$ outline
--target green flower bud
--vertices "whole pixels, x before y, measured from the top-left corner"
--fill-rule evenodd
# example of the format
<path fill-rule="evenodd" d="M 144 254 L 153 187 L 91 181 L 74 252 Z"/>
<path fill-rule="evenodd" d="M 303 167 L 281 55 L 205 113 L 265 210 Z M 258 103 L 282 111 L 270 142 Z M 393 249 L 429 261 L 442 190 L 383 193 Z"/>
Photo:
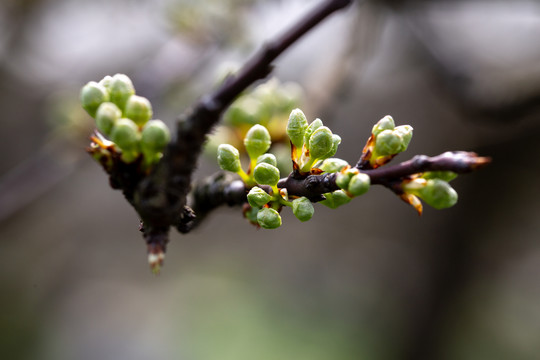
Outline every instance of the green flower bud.
<path fill-rule="evenodd" d="M 123 74 L 117 74 L 112 77 L 109 83 L 110 100 L 116 104 L 123 112 L 127 102 L 130 96 L 135 94 L 135 90 L 133 85 L 129 77 Z"/>
<path fill-rule="evenodd" d="M 341 142 L 341 137 L 335 134 L 333 134 L 332 137 L 332 147 L 330 151 L 326 154 L 325 154 L 323 158 L 328 158 L 333 156 L 336 154 L 338 147 Z"/>
<path fill-rule="evenodd" d="M 303 222 L 307 221 L 311 219 L 314 213 L 314 208 L 311 202 L 308 198 L 304 197 L 300 197 L 292 201 L 292 209 L 294 214 L 299 220 Z"/>
<path fill-rule="evenodd" d="M 343 190 L 340 190 L 329 193 L 324 194 L 324 195 L 326 199 L 322 201 L 318 202 L 332 209 L 334 209 L 351 201 L 351 199 Z"/>
<path fill-rule="evenodd" d="M 133 95 L 128 98 L 125 109 L 125 117 L 132 119 L 137 125 L 141 127 L 145 124 L 152 118 L 153 112 L 152 107 L 150 102 L 147 98 L 137 95 Z"/>
<path fill-rule="evenodd" d="M 272 196 L 267 193 L 262 189 L 260 187 L 254 186 L 249 192 L 247 196 L 248 201 L 250 205 L 250 206 L 255 207 L 261 208 L 266 204 L 272 199 Z"/>
<path fill-rule="evenodd" d="M 417 195 L 425 202 L 431 206 L 436 209 L 441 209 L 448 208 L 456 204 L 458 199 L 458 194 L 446 181 L 438 179 L 428 179 L 425 186 L 417 191 Z"/>
<path fill-rule="evenodd" d="M 100 86 L 101 85 L 104 86 L 107 90 L 109 93 L 110 86 L 111 80 L 112 82 L 112 78 L 109 74 L 99 81 Z"/>
<path fill-rule="evenodd" d="M 95 118 L 97 127 L 99 131 L 105 135 L 110 136 L 112 129 L 116 122 L 120 119 L 122 114 L 120 110 L 114 103 L 108 102 L 104 102 L 98 107 Z"/>
<path fill-rule="evenodd" d="M 332 173 L 341 171 L 345 166 L 349 165 L 347 161 L 337 158 L 326 158 L 319 167 L 322 171 L 329 173 Z"/>
<path fill-rule="evenodd" d="M 451 171 L 430 171 L 432 172 L 427 172 L 422 175 L 422 178 L 427 179 L 440 179 L 449 182 L 454 179 L 459 175 Z"/>
<path fill-rule="evenodd" d="M 344 173 L 339 172 L 336 176 L 336 184 L 339 188 L 347 190 L 349 186 L 349 183 L 351 179 L 355 174 L 355 172 L 349 170 L 348 170 Z"/>
<path fill-rule="evenodd" d="M 267 163 L 259 163 L 254 169 L 253 173 L 255 180 L 258 184 L 264 185 L 275 186 L 278 182 L 280 178 L 280 173 L 277 167 Z"/>
<path fill-rule="evenodd" d="M 166 124 L 160 120 L 151 120 L 143 127 L 141 135 L 141 148 L 143 153 L 147 159 L 145 160 L 149 163 L 157 162 L 160 159 L 165 148 L 171 139 L 171 134 Z"/>
<path fill-rule="evenodd" d="M 257 214 L 257 221 L 262 228 L 267 229 L 274 229 L 280 227 L 282 222 L 281 217 L 278 212 L 274 209 L 270 208 L 262 208 Z"/>
<path fill-rule="evenodd" d="M 375 137 L 376 136 L 381 132 L 385 130 L 392 130 L 395 128 L 395 124 L 393 118 L 389 115 L 387 115 L 380 120 L 373 126 L 372 133 Z"/>
<path fill-rule="evenodd" d="M 396 154 L 400 152 L 403 144 L 401 136 L 395 133 L 391 130 L 383 130 L 377 135 L 375 143 L 375 152 L 379 155 L 387 156 L 388 155 L 392 155 Z"/>
<path fill-rule="evenodd" d="M 406 150 L 412 138 L 413 134 L 413 128 L 409 125 L 402 125 L 397 127 L 393 130 L 395 134 L 398 134 L 402 139 L 402 146 L 401 144 L 400 152 L 402 152 Z"/>
<path fill-rule="evenodd" d="M 218 163 L 221 169 L 232 172 L 236 173 L 240 171 L 241 167 L 239 151 L 233 146 L 229 144 L 221 144 L 218 148 L 217 155 L 218 153 Z"/>
<path fill-rule="evenodd" d="M 261 163 L 267 163 L 269 164 L 277 167 L 277 161 L 276 156 L 270 153 L 266 153 L 258 157 L 256 163 L 257 165 Z"/>
<path fill-rule="evenodd" d="M 348 189 L 347 189 L 350 194 L 354 196 L 358 196 L 362 195 L 368 191 L 370 186 L 370 178 L 367 174 L 363 173 L 358 173 L 351 178 L 348 185 Z"/>
<path fill-rule="evenodd" d="M 332 150 L 333 144 L 333 135 L 330 129 L 325 126 L 317 128 L 313 133 L 310 138 L 309 145 L 309 154 L 312 159 L 317 159 L 324 158 L 324 156 Z"/>
<path fill-rule="evenodd" d="M 309 144 L 311 136 L 316 130 L 322 126 L 323 126 L 323 124 L 321 120 L 317 118 L 309 125 L 305 132 L 304 137 L 304 142 L 305 146 L 309 149 Z"/>
<path fill-rule="evenodd" d="M 304 135 L 308 127 L 308 123 L 306 117 L 303 112 L 299 109 L 294 109 L 290 114 L 289 119 L 287 125 L 287 133 L 293 145 L 297 148 L 301 149 L 303 145 L 304 141 Z"/>
<path fill-rule="evenodd" d="M 259 124 L 256 124 L 248 131 L 244 140 L 244 144 L 250 158 L 255 159 L 266 152 L 270 148 L 271 142 L 271 138 L 269 133 L 267 129 L 263 126 Z"/>
<path fill-rule="evenodd" d="M 86 84 L 81 90 L 80 95 L 80 100 L 83 108 L 87 111 L 90 116 L 95 117 L 96 112 L 99 106 L 104 102 L 109 101 L 109 95 L 106 88 L 96 82 L 92 81 Z"/>
<path fill-rule="evenodd" d="M 122 159 L 126 162 L 131 162 L 135 160 L 139 153 L 139 144 L 141 135 L 137 126 L 131 119 L 121 118 L 115 124 L 111 132 L 111 139 L 122 152 Z"/>

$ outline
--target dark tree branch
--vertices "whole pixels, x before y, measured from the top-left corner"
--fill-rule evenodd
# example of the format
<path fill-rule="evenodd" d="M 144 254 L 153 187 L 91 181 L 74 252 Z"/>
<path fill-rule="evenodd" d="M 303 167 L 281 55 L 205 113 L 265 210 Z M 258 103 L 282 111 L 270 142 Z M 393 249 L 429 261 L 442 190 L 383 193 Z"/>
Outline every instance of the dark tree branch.
<path fill-rule="evenodd" d="M 186 206 L 186 199 L 189 192 L 193 173 L 207 135 L 219 120 L 222 114 L 235 98 L 255 82 L 266 77 L 273 69 L 272 62 L 290 46 L 331 14 L 349 5 L 353 0 L 326 0 L 281 35 L 264 46 L 235 74 L 229 77 L 213 92 L 201 98 L 178 122 L 176 137 L 167 149 L 161 162 L 150 175 L 140 179 L 131 199 L 127 199 L 133 205 L 145 224 L 143 232 L 151 253 L 156 253 L 166 245 L 167 233 L 171 225 L 188 232 L 195 217 L 193 211 Z"/>

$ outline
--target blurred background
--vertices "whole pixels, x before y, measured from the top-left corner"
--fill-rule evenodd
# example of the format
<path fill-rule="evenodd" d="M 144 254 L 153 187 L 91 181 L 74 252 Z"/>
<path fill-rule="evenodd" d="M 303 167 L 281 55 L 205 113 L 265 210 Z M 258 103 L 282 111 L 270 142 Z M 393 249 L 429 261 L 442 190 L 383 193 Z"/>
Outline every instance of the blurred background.
<path fill-rule="evenodd" d="M 172 232 L 164 270 L 157 278 L 150 273 L 136 215 L 119 192 L 110 189 L 104 172 L 85 152 L 94 121 L 78 105 L 79 88 L 87 82 L 120 72 L 132 77 L 138 93 L 152 100 L 155 116 L 173 126 L 176 115 L 214 86 L 224 66 L 241 63 L 266 39 L 286 28 L 319 1 L 209 0 L 110 1 L 54 0 L 5 0 L 0 3 L 0 279 L 0 357 L 14 359 L 311 359 L 538 359 L 540 346 L 540 195 L 538 191 L 540 127 L 540 4 L 536 1 L 365 1 L 331 17 L 278 59 L 275 75 L 280 81 L 295 81 L 304 87 L 303 109 L 310 120 L 318 116 L 344 139 L 337 155 L 354 164 L 374 123 L 387 114 L 416 130 L 408 151 L 393 161 L 408 159 L 416 154 L 436 155 L 448 150 L 466 150 L 493 157 L 493 164 L 475 174 L 460 177 L 452 183 L 461 197 L 456 207 L 439 212 L 427 207 L 422 217 L 385 189 L 374 187 L 368 194 L 335 211 L 317 205 L 313 220 L 302 225 L 286 210 L 282 228 L 267 232 L 248 225 L 237 208 L 220 208 L 199 228 L 185 237 Z M 203 177 L 217 170 L 214 158 L 202 159 L 197 177 Z"/>

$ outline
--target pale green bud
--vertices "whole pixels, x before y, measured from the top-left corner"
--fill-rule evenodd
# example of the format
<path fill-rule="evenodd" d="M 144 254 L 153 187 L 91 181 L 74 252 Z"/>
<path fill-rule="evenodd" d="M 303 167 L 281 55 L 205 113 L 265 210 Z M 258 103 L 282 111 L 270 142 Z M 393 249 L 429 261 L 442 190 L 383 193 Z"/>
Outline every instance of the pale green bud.
<path fill-rule="evenodd" d="M 250 158 L 255 159 L 266 152 L 270 148 L 271 142 L 271 138 L 269 133 L 267 129 L 263 126 L 259 124 L 256 124 L 248 131 L 244 140 L 244 144 Z"/>
<path fill-rule="evenodd" d="M 136 159 L 139 153 L 139 144 L 141 135 L 137 126 L 131 119 L 121 118 L 115 124 L 111 132 L 111 139 L 122 151 L 122 159 L 127 162 L 131 162 Z"/>
<path fill-rule="evenodd" d="M 299 220 L 303 222 L 307 221 L 311 219 L 314 213 L 314 208 L 311 202 L 308 198 L 304 197 L 300 197 L 292 201 L 292 209 L 294 214 Z"/>
<path fill-rule="evenodd" d="M 299 109 L 294 109 L 291 113 L 287 125 L 287 133 L 293 145 L 297 148 L 302 148 L 304 141 L 304 135 L 308 127 L 308 123 L 306 117 L 303 112 Z"/>
<path fill-rule="evenodd" d="M 402 125 L 394 128 L 393 132 L 401 136 L 402 140 L 402 144 L 400 150 L 400 152 L 405 151 L 407 148 L 412 138 L 413 134 L 413 128 L 409 125 Z"/>
<path fill-rule="evenodd" d="M 276 186 L 280 178 L 280 173 L 278 168 L 270 164 L 266 163 L 259 163 L 254 169 L 253 173 L 255 180 L 259 184 L 263 185 Z"/>
<path fill-rule="evenodd" d="M 103 86 L 109 91 L 110 87 L 110 84 L 112 80 L 112 78 L 109 74 L 99 81 L 99 84 Z"/>
<path fill-rule="evenodd" d="M 351 178 L 348 185 L 348 189 L 347 189 L 350 194 L 354 196 L 358 196 L 362 195 L 368 191 L 370 186 L 370 178 L 367 174 L 363 173 L 358 173 Z"/>
<path fill-rule="evenodd" d="M 229 144 L 221 144 L 218 148 L 218 163 L 221 169 L 232 172 L 236 173 L 240 171 L 241 167 L 239 151 L 233 146 Z"/>
<path fill-rule="evenodd" d="M 152 118 L 153 112 L 152 107 L 150 102 L 147 98 L 137 95 L 133 95 L 128 98 L 125 109 L 125 117 L 132 119 L 137 125 L 141 127 L 145 124 Z"/>
<path fill-rule="evenodd" d="M 112 77 L 109 83 L 109 87 L 110 101 L 114 102 L 123 112 L 127 102 L 131 95 L 135 95 L 135 90 L 133 85 L 129 77 L 123 74 L 117 74 Z"/>
<path fill-rule="evenodd" d="M 427 172 L 422 175 L 422 178 L 427 179 L 440 179 L 448 182 L 454 179 L 458 176 L 457 174 L 451 171 L 430 171 L 432 172 Z"/>
<path fill-rule="evenodd" d="M 305 132 L 304 137 L 304 143 L 307 149 L 308 147 L 309 149 L 309 143 L 311 136 L 316 130 L 322 126 L 323 126 L 323 124 L 321 120 L 317 118 L 308 126 Z"/>
<path fill-rule="evenodd" d="M 389 115 L 387 115 L 380 120 L 373 126 L 372 133 L 375 137 L 376 136 L 381 132 L 385 130 L 392 130 L 395 128 L 395 124 L 393 118 Z"/>
<path fill-rule="evenodd" d="M 272 198 L 273 197 L 259 187 L 256 186 L 251 189 L 250 190 L 247 196 L 248 201 L 250 205 L 250 206 L 255 207 L 261 208 L 262 207 L 269 202 Z"/>
<path fill-rule="evenodd" d="M 256 163 L 257 165 L 261 163 L 267 163 L 269 164 L 277 167 L 277 161 L 276 156 L 270 153 L 266 153 L 258 157 Z"/>
<path fill-rule="evenodd" d="M 332 146 L 331 150 L 322 158 L 328 158 L 333 156 L 336 154 L 338 147 L 341 142 L 341 138 L 339 135 L 333 134 L 332 137 Z"/>
<path fill-rule="evenodd" d="M 148 158 L 147 161 L 151 163 L 160 159 L 165 148 L 171 139 L 171 134 L 166 124 L 160 120 L 151 120 L 143 127 L 141 135 L 141 148 L 144 155 Z"/>
<path fill-rule="evenodd" d="M 337 158 L 326 158 L 319 167 L 322 171 L 329 173 L 332 173 L 341 171 L 345 166 L 349 165 L 347 161 Z"/>
<path fill-rule="evenodd" d="M 120 119 L 122 114 L 120 110 L 114 103 L 108 102 L 103 102 L 98 108 L 95 116 L 96 122 L 97 127 L 100 132 L 105 135 L 110 136 L 112 129 L 116 122 Z"/>
<path fill-rule="evenodd" d="M 393 155 L 399 153 L 402 147 L 402 137 L 390 130 L 383 130 L 377 135 L 375 143 L 375 150 L 378 155 L 384 155 L 382 156 Z"/>
<path fill-rule="evenodd" d="M 343 190 L 340 190 L 329 193 L 324 194 L 324 195 L 326 199 L 322 201 L 318 202 L 332 209 L 334 209 L 351 201 L 351 199 Z"/>
<path fill-rule="evenodd" d="M 87 111 L 90 116 L 95 117 L 98 107 L 104 102 L 109 101 L 109 95 L 106 88 L 94 81 L 89 81 L 86 85 L 82 87 L 80 94 L 80 100 L 83 108 Z"/>
<path fill-rule="evenodd" d="M 309 154 L 312 159 L 318 159 L 322 158 L 332 150 L 333 144 L 333 135 L 330 129 L 325 126 L 317 128 L 313 133 L 310 138 L 309 145 Z"/>
<path fill-rule="evenodd" d="M 280 227 L 282 222 L 281 217 L 278 212 L 274 209 L 270 208 L 262 208 L 257 214 L 257 221 L 260 226 L 265 229 L 274 229 Z"/>
<path fill-rule="evenodd" d="M 336 185 L 340 188 L 346 190 L 348 189 L 350 180 L 355 174 L 355 172 L 351 171 L 351 168 L 344 173 L 339 172 L 336 176 Z"/>
<path fill-rule="evenodd" d="M 456 204 L 458 199 L 458 194 L 446 181 L 438 179 L 428 179 L 425 186 L 417 191 L 417 195 L 425 202 L 431 206 L 436 209 L 441 209 L 448 208 Z"/>

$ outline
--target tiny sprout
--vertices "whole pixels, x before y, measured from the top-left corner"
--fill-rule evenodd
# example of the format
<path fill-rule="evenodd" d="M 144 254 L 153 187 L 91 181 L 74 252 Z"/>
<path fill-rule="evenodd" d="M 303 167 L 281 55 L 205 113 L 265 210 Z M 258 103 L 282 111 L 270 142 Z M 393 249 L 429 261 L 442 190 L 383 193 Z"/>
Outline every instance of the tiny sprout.
<path fill-rule="evenodd" d="M 292 201 L 292 209 L 294 214 L 299 220 L 303 222 L 307 221 L 311 219 L 314 213 L 314 208 L 311 202 L 308 198 L 304 197 L 300 197 Z"/>
<path fill-rule="evenodd" d="M 271 142 L 271 138 L 269 133 L 267 129 L 263 126 L 259 124 L 256 124 L 248 131 L 244 140 L 244 144 L 250 158 L 255 159 L 266 152 L 270 148 Z"/>
<path fill-rule="evenodd" d="M 351 195 L 355 196 L 359 196 L 365 194 L 369 190 L 370 184 L 370 178 L 367 174 L 363 173 L 358 173 L 351 178 L 349 182 L 347 190 Z"/>
<path fill-rule="evenodd" d="M 356 169 L 348 169 L 346 170 L 341 172 L 337 174 L 336 179 L 336 185 L 342 189 L 347 190 L 351 179 L 354 175 L 358 174 L 358 170 Z"/>
<path fill-rule="evenodd" d="M 126 104 L 130 96 L 135 94 L 135 90 L 133 85 L 129 77 L 123 74 L 115 74 L 110 80 L 108 89 L 110 94 L 110 100 L 113 102 L 123 111 L 125 110 Z"/>
<path fill-rule="evenodd" d="M 146 98 L 141 96 L 135 95 L 131 95 L 128 99 L 126 104 L 125 111 L 125 117 L 132 119 L 140 128 L 145 124 L 152 118 L 153 112 L 152 107 L 150 101 Z"/>
<path fill-rule="evenodd" d="M 139 144 L 141 135 L 136 124 L 131 119 L 121 118 L 116 123 L 111 132 L 111 139 L 122 152 L 122 159 L 128 163 L 134 161 L 138 155 L 139 151 Z"/>
<path fill-rule="evenodd" d="M 280 227 L 282 222 L 281 217 L 278 212 L 274 209 L 270 208 L 264 208 L 259 210 L 257 214 L 257 221 L 260 226 L 265 229 L 274 229 Z"/>
<path fill-rule="evenodd" d="M 351 198 L 342 190 L 338 190 L 331 193 L 327 193 L 325 194 L 324 195 L 326 199 L 322 201 L 318 202 L 332 209 L 336 209 L 336 208 L 345 204 L 351 201 Z"/>
<path fill-rule="evenodd" d="M 400 149 L 400 153 L 401 152 L 405 151 L 408 147 L 413 135 L 413 128 L 409 125 L 402 125 L 394 128 L 394 133 L 399 135 L 402 139 L 402 144 Z"/>
<path fill-rule="evenodd" d="M 110 75 L 106 75 L 104 78 L 99 81 L 99 84 L 103 86 L 109 91 L 110 87 L 110 84 L 112 80 L 112 77 Z"/>
<path fill-rule="evenodd" d="M 272 199 L 272 196 L 267 193 L 262 189 L 256 186 L 251 189 L 250 190 L 247 196 L 248 201 L 251 207 L 256 208 L 261 208 L 266 204 Z"/>
<path fill-rule="evenodd" d="M 322 126 L 323 126 L 323 124 L 321 120 L 317 118 L 308 126 L 305 132 L 304 137 L 304 142 L 305 146 L 309 149 L 309 144 L 311 136 L 316 130 Z"/>
<path fill-rule="evenodd" d="M 376 136 L 381 132 L 385 130 L 392 130 L 395 128 L 395 124 L 393 118 L 389 115 L 387 115 L 380 120 L 373 126 L 372 133 L 375 137 Z"/>
<path fill-rule="evenodd" d="M 311 136 L 309 142 L 309 148 L 308 146 L 310 157 L 313 159 L 317 159 L 324 158 L 326 154 L 330 153 L 333 147 L 333 135 L 330 129 L 326 126 L 322 126 L 315 130 Z"/>
<path fill-rule="evenodd" d="M 287 133 L 292 143 L 296 148 L 301 149 L 304 143 L 304 135 L 308 127 L 308 123 L 305 114 L 299 109 L 294 109 L 291 113 L 287 125 Z"/>
<path fill-rule="evenodd" d="M 267 163 L 269 164 L 277 167 L 277 160 L 275 155 L 268 153 L 262 155 L 257 158 L 256 163 L 257 165 L 261 163 Z"/>
<path fill-rule="evenodd" d="M 278 168 L 270 164 L 266 163 L 259 163 L 254 169 L 253 176 L 254 174 L 255 181 L 259 184 L 263 185 L 276 186 L 280 178 L 280 173 Z"/>
<path fill-rule="evenodd" d="M 236 173 L 240 171 L 241 167 L 239 151 L 233 146 L 229 144 L 221 144 L 218 148 L 217 155 L 218 153 L 218 163 L 221 169 L 232 172 Z"/>
<path fill-rule="evenodd" d="M 164 122 L 160 120 L 149 120 L 143 128 L 141 134 L 141 149 L 146 158 L 147 163 L 157 162 L 161 157 L 163 151 L 171 139 L 170 131 Z"/>
<path fill-rule="evenodd" d="M 417 191 L 417 195 L 424 201 L 431 206 L 436 209 L 441 209 L 448 208 L 456 204 L 458 199 L 458 194 L 446 181 L 438 179 L 431 179 L 427 181 L 425 186 Z"/>
<path fill-rule="evenodd" d="M 106 88 L 98 83 L 94 81 L 89 81 L 81 90 L 80 95 L 80 99 L 83 108 L 87 111 L 90 116 L 95 117 L 98 107 L 104 102 L 109 101 L 109 95 Z"/>
<path fill-rule="evenodd" d="M 120 110 L 114 103 L 108 102 L 103 102 L 98 108 L 95 116 L 97 128 L 101 132 L 105 135 L 110 136 L 112 129 L 116 122 L 120 119 L 122 114 Z"/>
<path fill-rule="evenodd" d="M 326 158 L 319 167 L 322 171 L 329 173 L 333 173 L 341 171 L 344 167 L 349 165 L 347 161 L 337 158 Z"/>

